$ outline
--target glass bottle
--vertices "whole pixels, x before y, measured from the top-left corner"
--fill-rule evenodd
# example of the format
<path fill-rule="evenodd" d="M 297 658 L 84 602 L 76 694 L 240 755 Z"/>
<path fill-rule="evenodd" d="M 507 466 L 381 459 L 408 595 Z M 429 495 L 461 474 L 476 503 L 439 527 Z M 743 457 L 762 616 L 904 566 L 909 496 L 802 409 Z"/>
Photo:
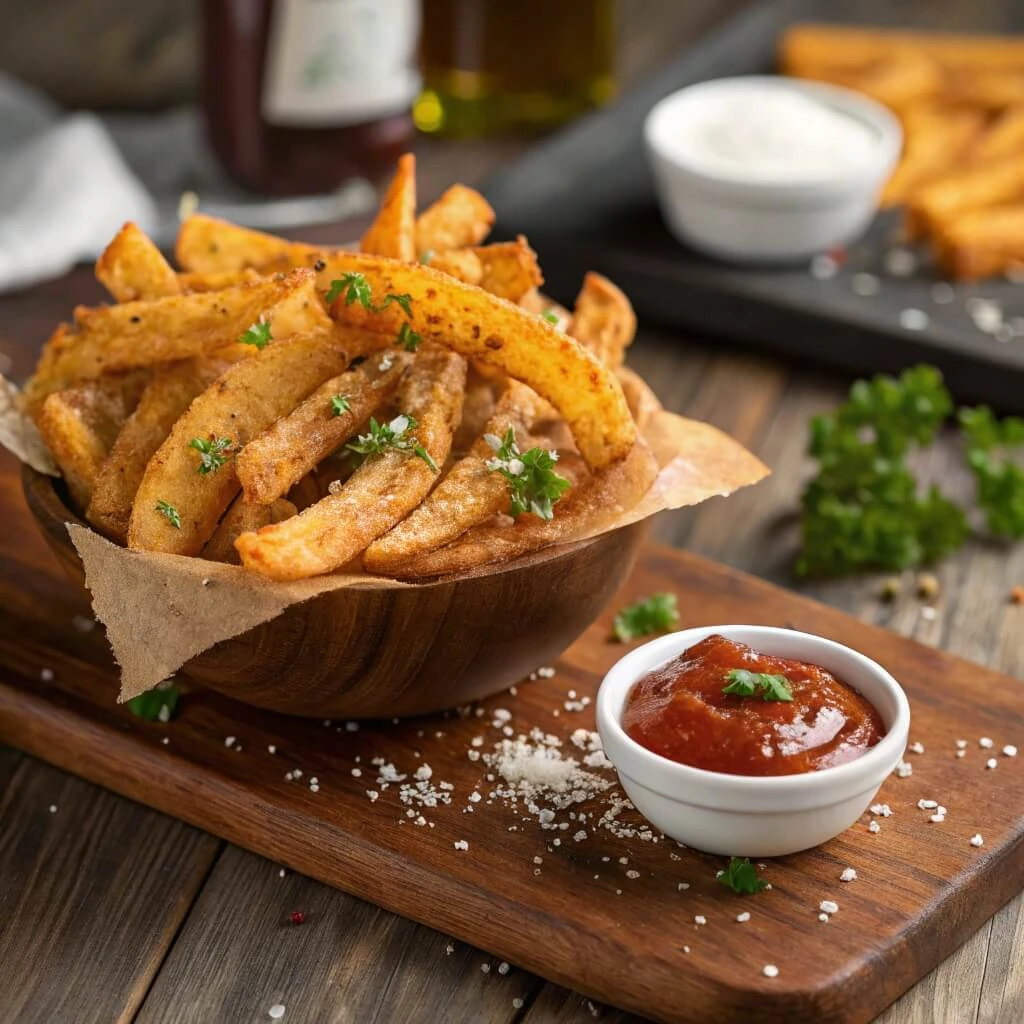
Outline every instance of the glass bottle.
<path fill-rule="evenodd" d="M 424 87 L 414 106 L 414 119 L 419 130 L 454 137 L 483 136 L 505 131 L 538 131 L 557 125 L 614 96 L 615 1 L 605 0 L 424 0 L 424 21 L 421 47 Z"/>
<path fill-rule="evenodd" d="M 420 21 L 419 0 L 203 0 L 203 104 L 209 143 L 226 171 L 240 183 L 259 192 L 280 195 L 328 191 L 352 176 L 376 177 L 388 171 L 409 144 L 412 128 L 410 106 L 421 84 L 415 57 Z"/>

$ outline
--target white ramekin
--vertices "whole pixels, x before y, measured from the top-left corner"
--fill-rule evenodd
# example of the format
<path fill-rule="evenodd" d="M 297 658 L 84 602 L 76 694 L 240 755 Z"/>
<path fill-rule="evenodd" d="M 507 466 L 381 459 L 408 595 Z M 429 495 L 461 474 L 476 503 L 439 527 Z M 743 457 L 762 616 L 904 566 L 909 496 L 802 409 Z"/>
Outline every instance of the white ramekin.
<path fill-rule="evenodd" d="M 650 110 L 644 125 L 645 143 L 663 215 L 672 233 L 687 245 L 723 260 L 753 263 L 781 263 L 797 261 L 850 242 L 861 235 L 875 216 L 879 195 L 901 152 L 902 130 L 898 119 L 880 104 L 867 97 L 839 87 L 778 76 L 745 76 L 704 82 L 672 93 Z M 711 97 L 732 91 L 748 90 L 752 88 L 798 91 L 852 117 L 870 129 L 877 141 L 867 161 L 829 177 L 771 181 L 716 175 L 687 157 L 683 143 L 689 118 Z"/>
<path fill-rule="evenodd" d="M 841 644 L 814 635 L 781 628 L 740 625 L 697 627 L 658 638 L 630 652 L 613 666 L 600 685 L 596 707 L 597 725 L 606 755 L 616 767 L 623 788 L 638 810 L 660 831 L 686 845 L 714 854 L 756 857 L 782 856 L 819 845 L 851 827 L 870 805 L 882 783 L 901 760 L 908 739 L 910 712 L 906 695 L 893 677 L 874 661 Z M 621 723 L 628 694 L 637 680 L 711 634 L 719 634 L 768 654 L 819 664 L 859 691 L 879 712 L 887 731 L 882 740 L 857 760 L 806 774 L 765 777 L 731 775 L 686 766 L 651 752 L 627 735 Z"/>

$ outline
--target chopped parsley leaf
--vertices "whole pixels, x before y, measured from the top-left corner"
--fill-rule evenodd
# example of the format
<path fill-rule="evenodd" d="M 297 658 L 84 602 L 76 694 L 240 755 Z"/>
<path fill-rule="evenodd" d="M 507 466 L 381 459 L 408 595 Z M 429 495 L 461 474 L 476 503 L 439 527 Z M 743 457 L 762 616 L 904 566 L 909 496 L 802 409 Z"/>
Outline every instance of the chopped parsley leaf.
<path fill-rule="evenodd" d="M 255 346 L 259 350 L 261 350 L 272 341 L 271 324 L 267 321 L 262 319 L 251 325 L 244 333 L 239 340 L 243 344 Z"/>
<path fill-rule="evenodd" d="M 175 529 L 181 529 L 181 520 L 180 515 L 175 506 L 170 503 L 163 500 L 158 500 L 155 506 L 155 510 L 164 516 Z"/>
<path fill-rule="evenodd" d="M 495 453 L 495 457 L 485 462 L 488 471 L 500 473 L 508 482 L 511 500 L 510 514 L 514 517 L 529 512 L 545 520 L 553 519 L 553 506 L 570 486 L 569 481 L 555 472 L 554 467 L 558 460 L 558 452 L 536 447 L 521 453 L 516 441 L 514 428 L 509 427 L 502 439 L 490 433 L 485 436 L 485 440 Z"/>
<path fill-rule="evenodd" d="M 613 621 L 613 638 L 620 642 L 624 642 L 644 636 L 660 632 L 667 632 L 677 625 L 679 620 L 676 594 L 661 592 L 639 601 L 620 610 Z"/>
<path fill-rule="evenodd" d="M 169 682 L 162 682 L 153 689 L 145 692 L 128 701 L 127 705 L 132 714 L 147 721 L 156 721 L 167 722 L 174 716 L 180 697 L 180 692 L 178 688 Z"/>
<path fill-rule="evenodd" d="M 417 421 L 411 416 L 400 414 L 387 423 L 380 424 L 371 416 L 368 433 L 358 436 L 357 440 L 346 445 L 347 449 L 366 458 L 380 454 L 389 449 L 412 454 L 421 459 L 436 473 L 438 469 L 436 463 L 429 453 L 410 432 L 418 426 Z"/>
<path fill-rule="evenodd" d="M 727 868 L 718 875 L 718 881 L 740 894 L 755 894 L 765 889 L 769 883 L 758 877 L 755 865 L 747 858 L 731 857 Z"/>
<path fill-rule="evenodd" d="M 723 693 L 746 698 L 758 696 L 758 690 L 762 699 L 766 701 L 792 701 L 791 681 L 782 675 L 763 673 L 757 673 L 741 669 L 733 669 L 726 673 L 727 684 L 723 689 Z"/>
<path fill-rule="evenodd" d="M 200 474 L 204 475 L 214 472 L 223 466 L 231 456 L 227 454 L 232 445 L 231 438 L 213 436 L 209 439 L 194 438 L 189 441 L 189 447 L 197 451 L 200 455 L 200 461 L 197 469 Z"/>
<path fill-rule="evenodd" d="M 559 316 L 554 310 L 549 308 L 540 314 L 541 318 L 553 325 L 557 325 L 559 322 Z"/>
<path fill-rule="evenodd" d="M 420 334 L 412 329 L 408 322 L 403 322 L 400 328 L 397 339 L 397 343 L 407 351 L 414 353 L 422 342 L 422 338 Z"/>
<path fill-rule="evenodd" d="M 351 407 L 348 395 L 336 394 L 331 397 L 330 402 L 331 409 L 334 416 L 339 416 L 350 411 Z"/>

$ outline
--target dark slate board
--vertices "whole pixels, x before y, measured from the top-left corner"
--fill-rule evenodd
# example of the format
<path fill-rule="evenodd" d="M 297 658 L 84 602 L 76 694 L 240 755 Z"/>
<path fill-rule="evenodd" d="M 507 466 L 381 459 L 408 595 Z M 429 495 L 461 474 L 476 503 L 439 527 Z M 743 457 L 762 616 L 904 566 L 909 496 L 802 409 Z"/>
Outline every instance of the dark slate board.
<path fill-rule="evenodd" d="M 570 302 L 586 268 L 606 273 L 628 292 L 643 321 L 725 338 L 758 349 L 836 366 L 858 373 L 898 370 L 921 360 L 940 366 L 961 401 L 986 401 L 1005 411 L 1024 412 L 1024 336 L 1005 342 L 976 328 L 967 310 L 967 300 L 975 295 L 999 302 L 1005 318 L 1024 317 L 1024 286 L 1000 279 L 956 287 L 952 303 L 937 304 L 931 291 L 938 278 L 925 262 L 910 278 L 886 275 L 882 255 L 893 244 L 898 221 L 894 215 L 880 216 L 866 238 L 855 245 L 837 275 L 824 281 L 811 276 L 807 265 L 782 270 L 726 266 L 689 251 L 669 236 L 657 208 L 642 143 L 642 119 L 655 102 L 674 90 L 705 79 L 773 70 L 777 38 L 789 23 L 805 20 L 909 25 L 914 14 L 929 27 L 966 31 L 1008 31 L 1024 28 L 1024 12 L 1008 0 L 962 5 L 917 3 L 912 8 L 892 0 L 767 0 L 753 3 L 613 105 L 591 115 L 542 144 L 492 178 L 484 190 L 498 212 L 498 234 L 505 237 L 525 232 L 538 252 L 547 278 L 546 290 L 562 302 Z M 860 271 L 879 275 L 880 291 L 870 298 L 853 293 L 850 279 Z M 908 308 L 923 310 L 930 319 L 926 331 L 910 331 L 899 326 L 899 313 Z"/>

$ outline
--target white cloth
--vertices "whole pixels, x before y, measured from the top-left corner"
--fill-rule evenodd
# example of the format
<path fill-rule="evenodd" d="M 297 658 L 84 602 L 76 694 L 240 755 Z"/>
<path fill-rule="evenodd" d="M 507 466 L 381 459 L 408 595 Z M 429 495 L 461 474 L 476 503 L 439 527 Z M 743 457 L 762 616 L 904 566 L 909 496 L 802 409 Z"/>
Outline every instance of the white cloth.
<path fill-rule="evenodd" d="M 16 289 L 66 273 L 77 261 L 95 258 L 125 221 L 134 219 L 145 231 L 153 230 L 157 216 L 156 203 L 133 172 L 129 169 L 101 120 L 90 114 L 65 114 L 36 92 L 0 74 L 0 292 Z"/>

